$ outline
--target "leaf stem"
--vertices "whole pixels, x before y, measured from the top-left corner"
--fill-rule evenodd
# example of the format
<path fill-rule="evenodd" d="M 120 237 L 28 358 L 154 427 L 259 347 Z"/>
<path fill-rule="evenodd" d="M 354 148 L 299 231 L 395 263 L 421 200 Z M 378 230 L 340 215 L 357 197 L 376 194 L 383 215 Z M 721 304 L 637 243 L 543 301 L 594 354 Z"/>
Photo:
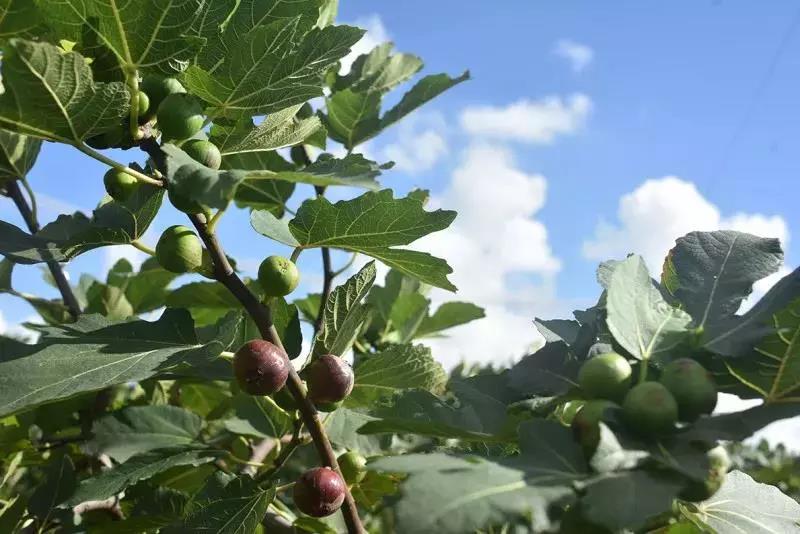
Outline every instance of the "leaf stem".
<path fill-rule="evenodd" d="M 648 370 L 649 365 L 648 364 L 648 360 L 641 360 L 640 362 L 639 383 L 643 383 L 647 380 Z"/>
<path fill-rule="evenodd" d="M 81 307 L 75 296 L 63 270 L 60 264 L 56 260 L 51 260 L 46 262 L 57 287 L 62 297 L 64 304 L 72 317 L 77 318 L 81 313 Z M 6 193 L 13 201 L 25 222 L 30 232 L 34 234 L 40 230 L 40 226 L 35 213 L 26 200 L 16 180 L 11 180 L 6 185 Z M 25 181 L 26 188 L 31 199 L 31 204 L 35 206 L 35 198 L 32 191 Z"/>
<path fill-rule="evenodd" d="M 227 205 L 226 208 L 220 209 L 210 218 L 208 225 L 209 231 L 214 232 L 217 224 L 221 218 L 224 214 L 227 208 Z"/>
<path fill-rule="evenodd" d="M 293 251 L 290 257 L 290 260 L 294 263 L 296 263 L 299 257 L 303 250 L 303 248 L 301 247 L 296 247 Z"/>
<path fill-rule="evenodd" d="M 134 240 L 130 242 L 130 245 L 144 253 L 152 256 L 156 256 L 156 251 L 144 244 L 138 240 Z"/>
<path fill-rule="evenodd" d="M 164 187 L 163 182 L 155 179 L 119 163 L 87 146 L 83 143 L 75 143 L 74 146 L 79 150 L 90 157 L 99 161 L 119 171 L 127 173 L 137 179 L 138 181 L 159 187 Z"/>

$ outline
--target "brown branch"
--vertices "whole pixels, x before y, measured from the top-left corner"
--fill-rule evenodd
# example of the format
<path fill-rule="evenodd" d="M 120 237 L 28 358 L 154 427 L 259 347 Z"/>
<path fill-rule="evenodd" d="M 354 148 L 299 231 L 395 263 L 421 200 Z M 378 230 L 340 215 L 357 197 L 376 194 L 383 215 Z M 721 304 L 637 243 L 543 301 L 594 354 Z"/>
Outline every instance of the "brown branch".
<path fill-rule="evenodd" d="M 314 335 L 316 336 L 321 330 L 323 326 L 323 319 L 325 307 L 331 290 L 333 279 L 333 274 L 331 265 L 330 250 L 326 247 L 321 248 L 323 268 L 323 285 L 320 303 L 317 315 L 314 322 Z"/>
<path fill-rule="evenodd" d="M 81 309 L 61 266 L 56 260 L 46 262 L 58 289 L 61 294 L 64 304 L 71 315 L 76 318 L 80 315 Z M 30 232 L 34 234 L 40 230 L 40 226 L 21 190 L 16 180 L 12 180 L 7 183 L 5 187 L 7 195 L 12 199 L 23 218 Z"/>
<path fill-rule="evenodd" d="M 258 327 L 262 337 L 283 349 L 282 343 L 272 321 L 271 313 L 246 286 L 233 269 L 215 235 L 209 231 L 204 215 L 193 214 L 189 217 L 207 248 L 214 266 L 214 277 L 227 288 L 248 312 Z M 290 366 L 290 371 L 287 386 L 296 401 L 304 423 L 308 429 L 323 465 L 331 468 L 341 474 L 334 452 L 315 407 L 305 395 L 302 381 L 294 368 Z M 342 512 L 350 534 L 361 534 L 365 532 L 360 520 L 354 499 L 348 489 L 345 496 Z"/>

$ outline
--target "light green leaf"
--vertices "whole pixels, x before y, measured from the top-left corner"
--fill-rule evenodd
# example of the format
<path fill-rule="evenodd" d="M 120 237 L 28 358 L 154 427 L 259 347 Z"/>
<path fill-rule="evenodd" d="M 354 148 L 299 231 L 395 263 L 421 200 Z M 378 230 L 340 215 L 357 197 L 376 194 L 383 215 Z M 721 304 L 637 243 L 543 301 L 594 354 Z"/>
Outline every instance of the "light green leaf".
<path fill-rule="evenodd" d="M 242 394 L 238 394 L 233 398 L 234 408 L 234 415 L 224 421 L 225 428 L 232 433 L 263 438 L 269 437 L 280 438 L 292 429 L 292 417 L 279 407 L 275 403 L 270 397 L 264 397 Z"/>
<path fill-rule="evenodd" d="M 415 338 L 427 337 L 438 334 L 444 330 L 465 324 L 485 317 L 484 309 L 471 303 L 463 302 L 446 302 L 439 307 L 434 314 L 425 318 L 420 325 L 415 334 Z"/>
<path fill-rule="evenodd" d="M 383 454 L 382 442 L 386 441 L 383 436 L 367 435 L 358 434 L 355 430 L 376 418 L 364 412 L 343 408 L 339 408 L 325 418 L 324 423 L 328 436 L 333 443 L 342 448 L 359 452 L 366 456 Z"/>
<path fill-rule="evenodd" d="M 334 23 L 338 12 L 338 0 L 322 0 L 319 10 L 319 17 L 317 23 L 317 27 L 323 28 Z"/>
<path fill-rule="evenodd" d="M 389 320 L 389 331 L 383 336 L 382 340 L 386 342 L 401 344 L 407 343 L 416 337 L 416 332 L 428 313 L 428 309 L 430 302 L 426 297 L 418 293 L 411 293 L 398 296 L 394 302 L 390 311 Z"/>
<path fill-rule="evenodd" d="M 382 171 L 392 167 L 394 163 L 389 163 L 380 165 L 365 158 L 360 154 L 350 154 L 339 160 L 328 154 L 322 154 L 314 163 L 299 170 L 293 171 L 289 170 L 276 172 L 269 170 L 252 170 L 245 173 L 246 178 L 250 184 L 261 180 L 282 180 L 299 183 L 305 183 L 325 187 L 335 185 L 358 187 L 373 190 L 379 189 L 380 185 L 375 179 Z"/>
<path fill-rule="evenodd" d="M 91 429 L 93 437 L 89 444 L 90 449 L 96 454 L 106 454 L 118 462 L 125 462 L 132 456 L 156 449 L 177 446 L 190 445 L 197 442 L 204 423 L 199 416 L 180 407 L 168 405 L 150 405 L 148 406 L 131 406 L 103 417 L 96 421 Z"/>
<path fill-rule="evenodd" d="M 0 124 L 4 128 L 32 137 L 69 143 L 79 143 L 87 138 L 101 133 L 119 124 L 128 111 L 130 96 L 123 83 L 95 83 L 90 69 L 83 56 L 73 52 L 63 53 L 54 45 L 12 39 L 3 50 L 2 74 L 5 91 L 0 98 Z"/>
<path fill-rule="evenodd" d="M 203 165 L 192 158 L 182 150 L 171 144 L 165 144 L 161 148 L 166 157 L 164 162 L 165 166 L 165 178 L 169 189 L 181 198 L 213 208 L 225 209 L 234 196 L 236 189 L 245 176 L 243 172 L 238 170 L 215 170 Z"/>
<path fill-rule="evenodd" d="M 41 140 L 32 138 L 5 130 L 0 129 L 0 183 L 7 179 L 13 180 L 26 177 L 28 173 L 36 161 L 41 147 Z"/>
<path fill-rule="evenodd" d="M 179 287 L 170 293 L 165 302 L 167 306 L 175 308 L 187 308 L 191 313 L 193 318 L 198 326 L 205 326 L 216 322 L 233 310 L 241 310 L 241 305 L 226 287 L 217 282 L 193 282 Z"/>
<path fill-rule="evenodd" d="M 61 215 L 53 222 L 47 225 L 34 235 L 29 234 L 10 224 L 0 221 L 0 253 L 16 263 L 39 263 L 53 260 L 62 262 L 99 247 L 123 244 L 128 244 L 142 236 L 153 220 L 161 204 L 164 193 L 162 189 L 143 184 L 136 189 L 132 196 L 124 202 L 109 201 L 96 209 L 91 219 L 79 211 L 71 215 Z"/>
<path fill-rule="evenodd" d="M 386 112 L 381 119 L 381 130 L 386 128 L 403 118 L 416 109 L 452 87 L 470 79 L 470 73 L 467 71 L 457 77 L 453 78 L 445 74 L 428 75 L 415 84 L 402 98 L 398 104 Z"/>
<path fill-rule="evenodd" d="M 773 486 L 756 482 L 748 475 L 739 471 L 732 471 L 727 476 L 720 490 L 708 500 L 697 504 L 697 511 L 688 513 L 692 519 L 706 525 L 718 534 L 764 533 L 769 534 L 794 532 L 800 528 L 800 504 Z"/>
<path fill-rule="evenodd" d="M 323 197 L 304 202 L 294 219 L 287 224 L 264 212 L 252 212 L 251 223 L 255 230 L 264 235 L 290 246 L 305 248 L 328 247 L 360 252 L 373 257 L 402 272 L 432 285 L 452 290 L 456 289 L 447 279 L 447 275 L 452 271 L 445 261 L 421 252 L 391 247 L 406 245 L 424 236 L 448 227 L 455 217 L 455 212 L 441 210 L 426 212 L 421 201 L 412 196 L 402 199 L 394 199 L 391 189 L 377 192 L 370 192 L 351 200 L 340 201 L 333 204 Z"/>
<path fill-rule="evenodd" d="M 134 456 L 125 462 L 96 476 L 82 481 L 67 503 L 72 506 L 88 500 L 101 500 L 117 494 L 128 486 L 151 477 L 173 467 L 190 465 L 195 467 L 212 461 L 225 454 L 224 451 L 183 447 L 161 449 Z"/>
<path fill-rule="evenodd" d="M 189 34 L 196 19 L 205 13 L 211 3 L 200 0 L 185 0 L 165 2 L 158 0 L 143 0 L 136 2 L 119 2 L 104 0 L 37 0 L 49 24 L 57 28 L 61 37 L 80 41 L 87 29 L 96 35 L 96 40 L 113 52 L 123 71 L 130 70 L 159 71 L 167 73 L 177 73 L 197 52 L 205 40 Z"/>
<path fill-rule="evenodd" d="M 234 200 L 238 207 L 246 207 L 258 210 L 266 210 L 277 217 L 283 217 L 285 205 L 295 189 L 295 184 L 284 180 L 267 180 L 259 178 L 251 179 L 246 178 L 236 189 Z M 256 170 L 268 170 L 276 172 L 285 171 L 294 171 L 295 167 L 275 152 L 252 152 L 227 156 L 223 158 L 223 168 L 227 169 Z"/>
<path fill-rule="evenodd" d="M 664 301 L 658 289 L 654 287 L 644 262 L 639 256 L 631 256 L 619 264 L 612 274 L 607 293 L 607 324 L 614 338 L 632 355 L 638 359 L 645 361 L 652 359 L 668 359 L 671 353 L 689 339 L 691 318 L 688 314 Z"/>
<path fill-rule="evenodd" d="M 31 347 L 25 346 L 27 357 L 0 361 L 0 415 L 5 415 L 40 404 L 70 397 L 77 394 L 131 381 L 141 381 L 190 359 L 212 359 L 220 352 L 220 346 L 216 341 L 203 346 L 197 343 L 192 322 L 187 312 L 180 310 L 167 310 L 157 322 L 136 321 L 112 325 L 101 316 L 83 316 L 74 324 L 63 326 L 42 328 L 43 336 L 39 343 Z"/>
<path fill-rule="evenodd" d="M 382 43 L 367 54 L 359 56 L 353 63 L 350 70 L 346 75 L 337 77 L 333 90 L 338 91 L 348 88 L 358 93 L 386 92 L 414 76 L 423 66 L 423 62 L 419 57 L 409 54 L 392 54 L 393 43 Z"/>
<path fill-rule="evenodd" d="M 314 29 L 302 36 L 301 19 L 297 18 L 290 21 L 279 20 L 266 26 L 258 26 L 239 38 L 236 49 L 227 56 L 222 64 L 212 72 L 196 65 L 190 66 L 183 74 L 182 78 L 188 90 L 208 103 L 211 115 L 227 116 L 233 118 L 273 113 L 322 95 L 321 75 L 339 59 L 347 54 L 351 46 L 361 38 L 363 30 L 345 26 L 332 26 L 322 29 Z"/>
<path fill-rule="evenodd" d="M 392 396 L 406 389 L 423 389 L 434 393 L 441 392 L 447 380 L 447 376 L 440 364 L 434 360 L 429 349 L 421 345 L 396 345 L 369 357 L 355 367 L 355 384 L 352 392 L 345 402 L 347 407 L 356 406 L 371 407 L 377 405 L 379 400 Z"/>
<path fill-rule="evenodd" d="M 374 262 L 370 262 L 342 285 L 334 289 L 329 296 L 324 309 L 322 327 L 315 340 L 312 352 L 313 357 L 325 354 L 343 355 L 350 349 L 368 315 L 369 309 L 362 302 L 375 280 L 376 272 Z"/>
<path fill-rule="evenodd" d="M 246 153 L 270 151 L 302 143 L 323 127 L 319 118 L 314 116 L 304 120 L 296 120 L 297 112 L 303 104 L 299 104 L 270 114 L 256 127 L 250 118 L 231 124 L 216 122 L 211 129 L 210 141 L 214 143 L 220 150 L 223 156 Z"/>

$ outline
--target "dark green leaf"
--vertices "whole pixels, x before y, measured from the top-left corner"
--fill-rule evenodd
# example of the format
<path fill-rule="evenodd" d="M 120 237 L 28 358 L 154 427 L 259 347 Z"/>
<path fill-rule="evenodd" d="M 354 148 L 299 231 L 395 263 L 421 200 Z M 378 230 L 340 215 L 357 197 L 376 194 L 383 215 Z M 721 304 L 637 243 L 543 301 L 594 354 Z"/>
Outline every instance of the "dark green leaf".
<path fill-rule="evenodd" d="M 36 161 L 41 147 L 41 140 L 29 137 L 4 130 L 0 130 L 0 182 L 7 179 L 13 180 L 26 177 L 28 173 Z"/>
<path fill-rule="evenodd" d="M 54 511 L 56 507 L 68 499 L 76 489 L 77 481 L 75 470 L 72 460 L 68 455 L 60 455 L 51 461 L 46 468 L 46 477 L 43 483 L 37 487 L 30 499 L 28 506 L 29 511 L 44 522 Z"/>
<path fill-rule="evenodd" d="M 302 350 L 302 336 L 298 308 L 293 304 L 289 304 L 282 298 L 274 298 L 270 303 L 270 307 L 272 311 L 272 318 L 275 327 L 286 351 L 291 360 L 298 357 Z"/>
<path fill-rule="evenodd" d="M 243 394 L 238 394 L 233 399 L 235 414 L 224 421 L 226 429 L 233 433 L 262 438 L 270 437 L 280 438 L 292 429 L 292 417 L 279 407 L 275 403 L 270 397 L 262 397 Z"/>

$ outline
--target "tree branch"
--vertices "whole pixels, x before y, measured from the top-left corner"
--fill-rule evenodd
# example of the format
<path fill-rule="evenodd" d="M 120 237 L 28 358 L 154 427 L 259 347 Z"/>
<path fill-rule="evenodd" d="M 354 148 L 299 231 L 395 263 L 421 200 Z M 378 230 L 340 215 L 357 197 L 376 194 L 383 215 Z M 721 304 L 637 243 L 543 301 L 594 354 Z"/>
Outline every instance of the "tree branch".
<path fill-rule="evenodd" d="M 234 271 L 215 235 L 209 231 L 205 217 L 199 214 L 188 215 L 207 248 L 214 266 L 214 277 L 227 288 L 248 312 L 258 327 L 262 337 L 283 349 L 282 343 L 272 321 L 271 313 L 246 286 Z M 331 468 L 341 475 L 334 451 L 323 427 L 316 409 L 310 400 L 306 398 L 302 381 L 294 368 L 291 366 L 286 386 L 295 399 L 304 423 L 308 429 L 323 465 Z M 353 497 L 348 488 L 342 510 L 349 534 L 360 534 L 364 532 Z"/>
<path fill-rule="evenodd" d="M 331 265 L 330 250 L 327 248 L 321 248 L 323 269 L 323 285 L 320 303 L 317 315 L 314 322 L 314 335 L 318 334 L 322 328 L 323 324 L 323 313 L 331 290 L 333 279 L 333 273 Z"/>
<path fill-rule="evenodd" d="M 76 319 L 81 313 L 81 309 L 61 266 L 57 261 L 49 261 L 46 263 L 52 275 L 58 289 L 62 297 L 64 304 L 71 315 Z M 23 218 L 30 232 L 34 234 L 40 230 L 40 226 L 37 219 L 24 196 L 16 180 L 12 180 L 7 183 L 5 188 L 8 196 L 12 199 Z"/>

